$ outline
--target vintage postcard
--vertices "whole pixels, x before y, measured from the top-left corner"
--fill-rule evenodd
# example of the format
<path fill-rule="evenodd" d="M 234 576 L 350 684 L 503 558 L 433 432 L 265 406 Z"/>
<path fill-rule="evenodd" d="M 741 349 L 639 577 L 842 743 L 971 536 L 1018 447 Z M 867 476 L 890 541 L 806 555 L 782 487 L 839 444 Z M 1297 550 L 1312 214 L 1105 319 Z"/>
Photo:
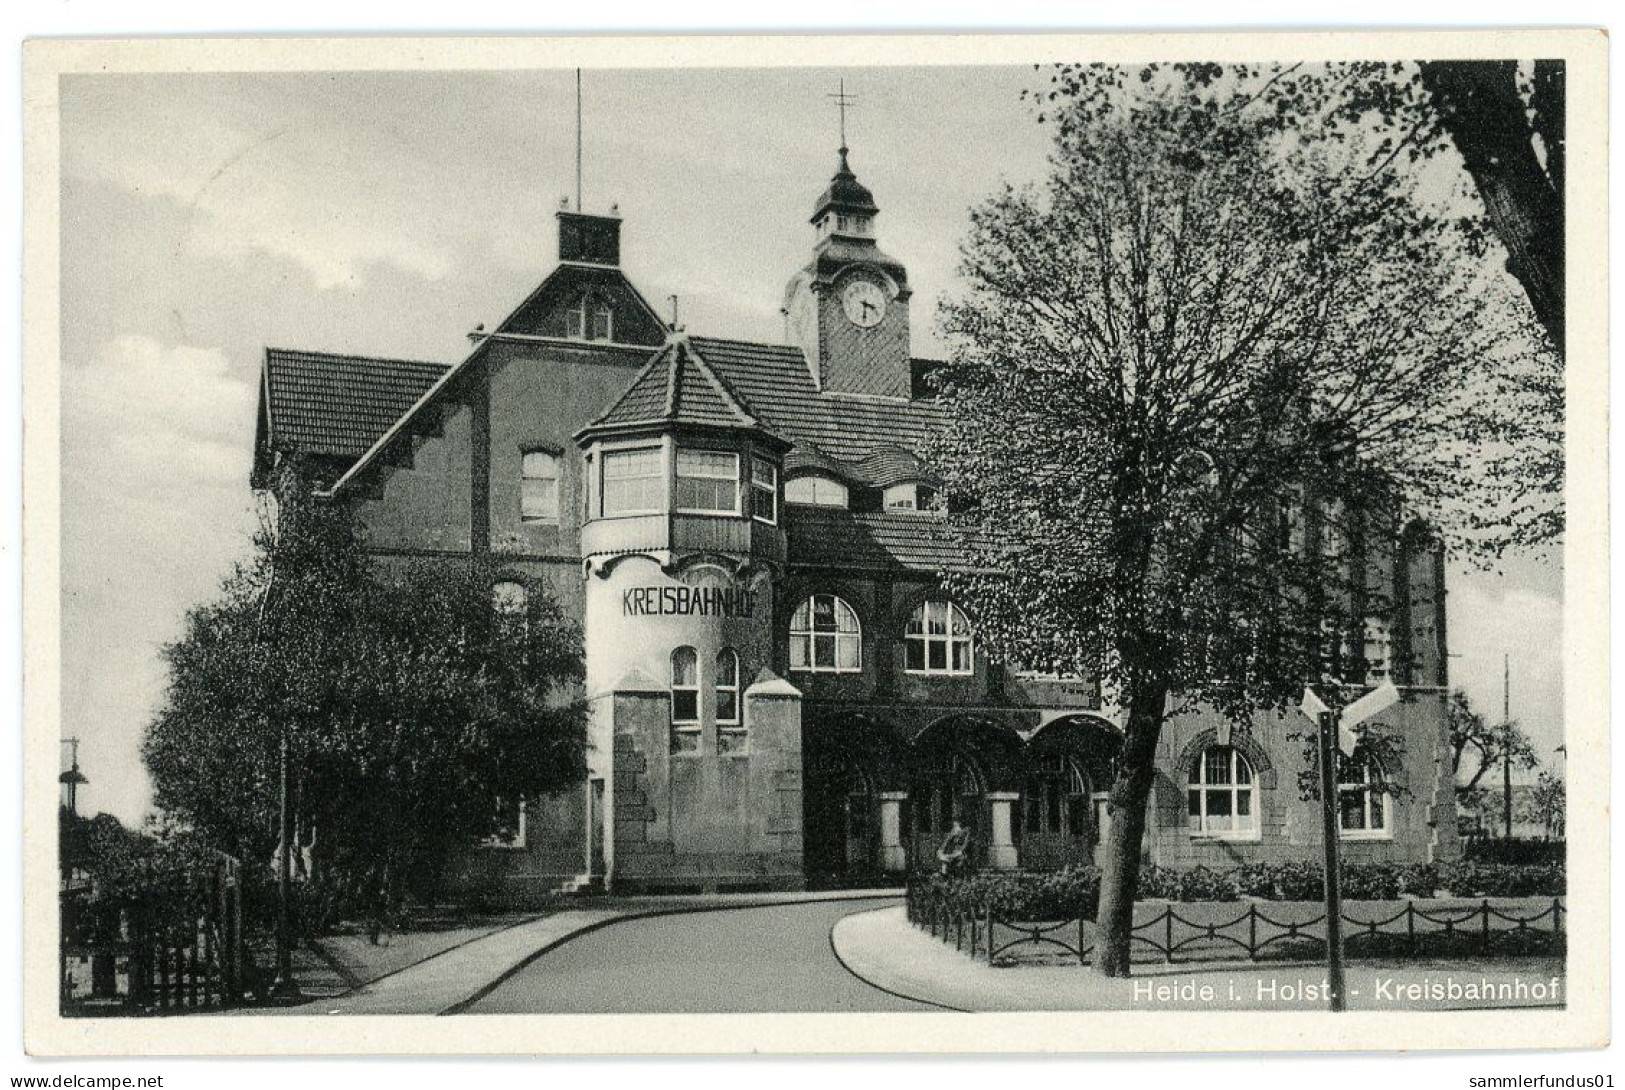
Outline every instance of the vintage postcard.
<path fill-rule="evenodd" d="M 33 1054 L 1107 1051 L 1601 1047 L 1608 1037 L 1605 37 L 1600 31 L 895 37 L 34 41 L 25 46 L 26 1045 Z"/>

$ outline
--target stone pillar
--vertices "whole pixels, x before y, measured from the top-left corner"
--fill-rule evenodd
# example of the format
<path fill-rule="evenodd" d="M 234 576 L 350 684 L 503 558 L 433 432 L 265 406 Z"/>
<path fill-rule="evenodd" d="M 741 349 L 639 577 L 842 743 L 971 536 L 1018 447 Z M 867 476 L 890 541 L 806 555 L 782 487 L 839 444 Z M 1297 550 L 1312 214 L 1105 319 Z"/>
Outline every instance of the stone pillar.
<path fill-rule="evenodd" d="M 989 867 L 996 870 L 1012 870 L 1018 867 L 1018 854 L 1012 838 L 1012 807 L 1019 797 L 1017 792 L 990 792 L 987 796 L 990 813 L 990 827 L 986 861 Z"/>
<path fill-rule="evenodd" d="M 880 861 L 882 870 L 888 873 L 898 873 L 907 870 L 907 854 L 902 839 L 901 807 L 907 796 L 907 792 L 879 792 L 880 820 Z"/>

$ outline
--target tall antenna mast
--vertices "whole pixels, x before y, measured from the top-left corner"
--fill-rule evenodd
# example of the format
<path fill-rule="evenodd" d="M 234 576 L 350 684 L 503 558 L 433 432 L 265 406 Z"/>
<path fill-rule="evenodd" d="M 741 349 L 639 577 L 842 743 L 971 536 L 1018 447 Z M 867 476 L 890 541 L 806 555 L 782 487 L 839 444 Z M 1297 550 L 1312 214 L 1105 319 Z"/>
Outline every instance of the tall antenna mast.
<path fill-rule="evenodd" d="M 576 91 L 576 210 L 579 214 L 583 209 L 582 200 L 582 173 L 583 147 L 582 134 L 582 95 L 581 70 L 578 66 L 575 73 Z"/>
<path fill-rule="evenodd" d="M 1510 653 L 1504 653 L 1503 662 L 1503 720 L 1505 735 L 1503 743 L 1503 805 L 1504 835 L 1509 841 L 1513 835 L 1513 791 L 1511 771 L 1513 733 L 1510 712 Z"/>

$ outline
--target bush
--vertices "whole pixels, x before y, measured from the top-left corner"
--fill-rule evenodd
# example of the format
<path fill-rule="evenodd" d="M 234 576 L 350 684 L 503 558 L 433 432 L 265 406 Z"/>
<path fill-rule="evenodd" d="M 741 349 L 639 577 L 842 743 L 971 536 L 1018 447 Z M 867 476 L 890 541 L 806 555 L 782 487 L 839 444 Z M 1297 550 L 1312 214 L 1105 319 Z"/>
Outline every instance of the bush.
<path fill-rule="evenodd" d="M 1473 862 L 1523 865 L 1561 863 L 1565 861 L 1565 844 L 1562 840 L 1555 841 L 1520 839 L 1485 839 L 1468 842 L 1464 849 L 1466 859 Z"/>
<path fill-rule="evenodd" d="M 955 878 L 932 876 L 925 881 L 923 889 L 927 895 L 942 898 L 951 911 L 980 916 L 990 911 L 1001 918 L 1035 921 L 1095 917 L 1098 905 L 1100 872 L 1094 867 L 1079 867 L 1044 873 L 984 873 Z"/>
<path fill-rule="evenodd" d="M 1185 902 L 1208 901 L 1226 902 L 1239 900 L 1240 890 L 1233 871 L 1229 872 L 1215 872 L 1199 866 L 1180 875 L 1178 886 L 1179 900 Z"/>
<path fill-rule="evenodd" d="M 1280 901 L 1313 900 L 1323 896 L 1323 870 L 1319 865 L 1305 861 L 1247 864 L 1234 871 L 1239 891 L 1243 895 L 1263 900 Z"/>
<path fill-rule="evenodd" d="M 1494 897 L 1563 896 L 1566 891 L 1566 873 L 1563 863 L 1531 864 L 1527 865 L 1472 862 L 1464 862 L 1439 868 L 1438 881 L 1440 886 L 1461 897 Z"/>
<path fill-rule="evenodd" d="M 1136 895 L 1136 900 L 1163 900 L 1176 901 L 1180 899 L 1180 872 L 1171 868 L 1167 868 L 1148 863 L 1143 863 L 1140 870 Z"/>
<path fill-rule="evenodd" d="M 1102 875 L 1095 867 L 1071 867 L 1054 872 L 984 873 L 954 878 L 930 876 L 915 888 L 929 897 L 941 897 L 951 911 L 981 916 L 988 912 L 1007 920 L 1042 921 L 1095 917 Z M 1393 900 L 1407 896 L 1426 899 L 1442 889 L 1458 897 L 1557 897 L 1565 894 L 1565 874 L 1562 864 L 1518 865 L 1468 862 L 1450 865 L 1371 863 L 1344 866 L 1342 892 L 1346 900 Z M 1230 902 L 1245 896 L 1268 901 L 1315 901 L 1323 896 L 1323 871 L 1317 863 L 1291 862 L 1249 864 L 1219 872 L 1202 867 L 1184 871 L 1148 864 L 1141 866 L 1137 900 Z"/>

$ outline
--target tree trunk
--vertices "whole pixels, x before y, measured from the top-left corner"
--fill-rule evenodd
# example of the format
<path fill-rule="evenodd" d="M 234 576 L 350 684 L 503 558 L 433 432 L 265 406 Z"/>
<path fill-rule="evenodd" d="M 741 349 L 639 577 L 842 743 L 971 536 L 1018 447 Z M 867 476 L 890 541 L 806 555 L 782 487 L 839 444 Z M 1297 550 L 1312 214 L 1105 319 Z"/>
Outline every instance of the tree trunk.
<path fill-rule="evenodd" d="M 1130 976 L 1133 917 L 1148 804 L 1154 782 L 1156 748 L 1165 711 L 1167 688 L 1166 683 L 1136 686 L 1130 700 L 1126 737 L 1109 800 L 1110 822 L 1096 923 L 1095 970 L 1108 977 Z"/>
<path fill-rule="evenodd" d="M 1507 267 L 1526 292 L 1535 313 L 1559 354 L 1564 354 L 1565 268 L 1563 191 L 1542 166 L 1531 139 L 1534 132 L 1517 85 L 1518 65 L 1509 61 L 1423 62 L 1421 78 L 1483 201 L 1488 218 L 1508 254 Z M 1546 149 L 1549 163 L 1561 179 L 1564 162 L 1561 76 L 1545 70 L 1538 88 L 1543 138 L 1558 146 Z"/>

